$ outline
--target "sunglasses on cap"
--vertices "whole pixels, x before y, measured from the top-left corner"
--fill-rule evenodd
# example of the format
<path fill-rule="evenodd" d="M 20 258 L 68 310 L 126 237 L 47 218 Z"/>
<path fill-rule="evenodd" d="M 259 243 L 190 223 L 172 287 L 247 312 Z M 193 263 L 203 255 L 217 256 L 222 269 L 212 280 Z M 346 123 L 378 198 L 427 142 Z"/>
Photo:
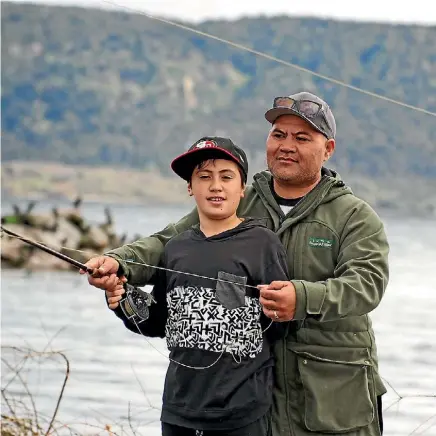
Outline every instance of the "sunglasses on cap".
<path fill-rule="evenodd" d="M 275 97 L 273 104 L 273 108 L 283 108 L 292 110 L 300 115 L 314 126 L 321 133 L 329 139 L 333 137 L 331 128 L 326 118 L 322 105 L 317 102 L 309 100 L 296 100 L 290 97 Z"/>

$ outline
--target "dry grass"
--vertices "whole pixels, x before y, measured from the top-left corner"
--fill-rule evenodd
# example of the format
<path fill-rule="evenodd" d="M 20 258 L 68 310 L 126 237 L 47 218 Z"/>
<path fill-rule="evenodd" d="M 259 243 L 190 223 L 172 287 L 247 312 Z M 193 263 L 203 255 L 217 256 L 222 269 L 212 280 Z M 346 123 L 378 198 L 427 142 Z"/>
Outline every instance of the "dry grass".
<path fill-rule="evenodd" d="M 2 368 L 1 407 L 2 411 L 0 424 L 2 436 L 36 436 L 85 435 L 132 436 L 139 435 L 139 432 L 135 429 L 129 404 L 126 422 L 118 423 L 103 423 L 95 424 L 76 422 L 72 424 L 60 421 L 57 414 L 61 408 L 66 388 L 70 375 L 70 363 L 66 355 L 60 351 L 36 351 L 29 348 L 23 348 L 11 346 L 2 346 Z M 32 391 L 30 380 L 43 365 L 54 364 L 61 369 L 62 377 L 57 397 L 51 413 L 47 415 L 38 409 L 35 395 Z"/>
<path fill-rule="evenodd" d="M 131 415 L 130 404 L 127 413 L 127 419 L 122 422 L 92 424 L 79 422 L 71 423 L 61 422 L 58 418 L 58 413 L 62 405 L 66 387 L 70 376 L 70 363 L 66 355 L 60 351 L 50 351 L 44 350 L 39 352 L 31 349 L 12 346 L 2 346 L 2 374 L 1 401 L 2 411 L 0 424 L 2 436 L 59 436 L 63 435 L 116 436 L 139 436 L 140 434 Z M 31 373 L 36 371 L 42 366 L 54 362 L 62 371 L 62 378 L 52 411 L 47 415 L 38 410 L 34 394 L 31 390 L 29 381 Z M 426 434 L 433 429 L 436 424 L 436 413 L 416 427 L 409 435 Z M 426 398 L 436 400 L 436 395 L 413 395 L 403 396 L 386 382 L 398 398 L 384 409 L 385 413 L 406 398 Z M 136 377 L 138 383 L 148 404 L 147 410 L 153 408 L 139 379 Z"/>

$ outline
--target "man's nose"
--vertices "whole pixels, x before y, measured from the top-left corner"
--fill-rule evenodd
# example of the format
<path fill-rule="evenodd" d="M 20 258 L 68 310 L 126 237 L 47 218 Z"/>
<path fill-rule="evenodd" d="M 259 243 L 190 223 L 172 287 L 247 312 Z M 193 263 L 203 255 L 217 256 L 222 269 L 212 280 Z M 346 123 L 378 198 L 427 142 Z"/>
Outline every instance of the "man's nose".
<path fill-rule="evenodd" d="M 296 151 L 296 144 L 294 139 L 289 137 L 284 139 L 283 140 L 280 145 L 279 149 L 283 152 L 291 152 L 291 153 Z"/>

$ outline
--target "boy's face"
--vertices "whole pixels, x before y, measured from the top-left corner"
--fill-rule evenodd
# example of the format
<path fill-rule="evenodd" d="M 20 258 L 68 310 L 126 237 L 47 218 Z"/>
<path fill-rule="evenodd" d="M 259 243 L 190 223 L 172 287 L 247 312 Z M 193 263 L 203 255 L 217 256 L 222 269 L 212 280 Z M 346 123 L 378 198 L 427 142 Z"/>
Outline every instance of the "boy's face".
<path fill-rule="evenodd" d="M 194 196 L 200 217 L 204 217 L 218 220 L 228 218 L 235 214 L 240 201 L 244 194 L 245 185 L 243 184 L 238 166 L 235 162 L 223 159 L 206 160 L 198 167 L 194 169 L 192 176 L 191 181 L 188 185 L 188 190 L 189 194 Z"/>

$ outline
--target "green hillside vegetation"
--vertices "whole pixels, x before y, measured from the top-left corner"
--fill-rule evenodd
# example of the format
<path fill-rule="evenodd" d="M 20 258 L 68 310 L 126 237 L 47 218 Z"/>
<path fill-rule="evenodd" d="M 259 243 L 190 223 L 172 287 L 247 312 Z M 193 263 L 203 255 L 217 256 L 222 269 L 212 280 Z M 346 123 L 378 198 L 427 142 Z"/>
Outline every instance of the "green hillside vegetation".
<path fill-rule="evenodd" d="M 269 126 L 262 116 L 274 97 L 305 89 L 322 95 L 333 108 L 338 124 L 337 150 L 331 166 L 338 169 L 344 178 L 356 184 L 356 192 L 367 194 L 365 179 L 369 178 L 380 194 L 370 198 L 388 206 L 398 199 L 414 210 L 431 210 L 436 201 L 432 196 L 436 182 L 436 118 L 369 97 L 216 41 L 136 15 L 110 11 L 9 3 L 3 2 L 2 8 L 2 160 L 4 165 L 17 161 L 62 163 L 77 166 L 131 168 L 141 171 L 159 171 L 163 177 L 170 175 L 169 165 L 170 159 L 202 135 L 230 135 L 247 150 L 254 170 L 263 168 L 265 139 Z M 197 28 L 368 90 L 436 112 L 436 27 L 400 26 L 290 17 L 240 19 L 236 22 L 212 21 L 201 23 Z"/>

